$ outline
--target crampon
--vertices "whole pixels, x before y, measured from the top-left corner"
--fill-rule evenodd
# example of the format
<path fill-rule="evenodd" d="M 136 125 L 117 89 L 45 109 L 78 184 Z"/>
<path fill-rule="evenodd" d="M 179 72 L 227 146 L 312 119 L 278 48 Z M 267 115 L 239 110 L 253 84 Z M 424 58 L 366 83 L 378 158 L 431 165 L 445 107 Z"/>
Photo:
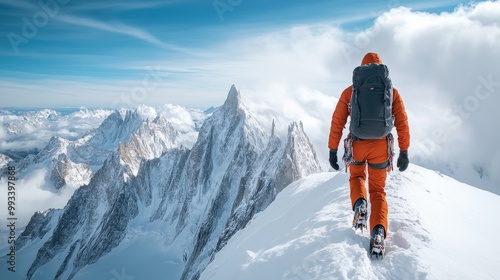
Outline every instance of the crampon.
<path fill-rule="evenodd" d="M 383 259 L 384 257 L 385 250 L 384 243 L 384 239 L 383 235 L 379 234 L 376 234 L 373 238 L 370 247 L 370 258 L 372 259 L 374 258 L 379 259 Z"/>
<path fill-rule="evenodd" d="M 367 227 L 367 209 L 366 202 L 364 202 L 359 205 L 356 209 L 352 225 L 355 230 L 360 229 L 362 233 Z"/>

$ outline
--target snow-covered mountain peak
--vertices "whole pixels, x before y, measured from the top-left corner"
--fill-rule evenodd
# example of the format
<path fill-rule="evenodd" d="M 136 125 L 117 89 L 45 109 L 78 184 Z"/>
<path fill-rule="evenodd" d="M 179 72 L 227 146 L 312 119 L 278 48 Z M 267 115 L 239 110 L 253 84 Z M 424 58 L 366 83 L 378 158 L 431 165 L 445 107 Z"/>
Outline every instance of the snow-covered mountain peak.
<path fill-rule="evenodd" d="M 53 153 L 58 154 L 62 153 L 66 153 L 68 142 L 67 140 L 62 138 L 58 136 L 53 136 L 55 137 L 52 137 L 47 145 L 46 149 L 43 150 L 45 151 L 41 151 L 42 155 L 44 153 L 50 154 Z"/>
<path fill-rule="evenodd" d="M 84 107 L 82 107 L 77 111 L 71 114 L 72 117 L 75 117 L 81 119 L 85 119 L 94 118 L 98 117 L 104 119 L 110 114 L 110 111 L 101 109 L 98 109 L 90 110 Z"/>
<path fill-rule="evenodd" d="M 295 131 L 299 131 L 303 132 L 303 123 L 301 122 L 292 122 L 289 126 L 288 132 L 291 133 L 293 133 Z M 274 125 L 274 120 L 273 123 Z"/>
<path fill-rule="evenodd" d="M 46 146 L 46 147 L 41 150 L 38 154 L 34 155 L 29 155 L 18 163 L 18 169 L 22 170 L 34 163 L 41 163 L 48 160 L 52 161 L 52 159 L 57 158 L 61 154 L 67 153 L 67 149 L 68 147 L 69 141 L 58 136 L 53 136 L 49 141 Z"/>
<path fill-rule="evenodd" d="M 34 126 L 34 127 L 38 127 L 42 126 L 45 120 L 51 121 L 55 119 L 58 115 L 59 117 L 59 113 L 53 110 L 49 109 L 43 109 L 45 110 L 35 111 L 28 111 L 23 117 L 26 122 Z"/>
<path fill-rule="evenodd" d="M 94 135 L 91 140 L 91 143 L 94 145 L 104 147 L 117 147 L 119 142 L 127 141 L 132 133 L 137 130 L 140 126 L 142 122 L 142 118 L 136 109 L 135 111 L 127 110 L 123 116 L 119 111 L 115 111 L 108 116 L 94 133 Z"/>
<path fill-rule="evenodd" d="M 150 160 L 159 157 L 170 149 L 177 148 L 182 146 L 178 131 L 162 116 L 160 115 L 153 120 L 147 120 L 143 122 L 137 131 L 130 136 L 130 140 L 119 144 L 118 152 L 123 163 L 129 166 L 132 175 L 136 175 L 140 166 L 140 163 L 144 160 Z"/>
<path fill-rule="evenodd" d="M 241 99 L 241 95 L 239 91 L 234 84 L 233 84 L 230 89 L 224 105 L 222 106 L 223 110 L 234 110 L 240 108 L 242 104 Z"/>
<path fill-rule="evenodd" d="M 269 134 L 259 121 L 253 115 L 243 103 L 239 92 L 233 84 L 224 105 L 214 112 L 205 122 L 200 129 L 200 135 L 199 139 L 204 146 L 208 139 L 212 139 L 211 145 L 210 149 L 222 151 L 227 150 L 233 150 L 230 148 L 239 145 L 250 145 L 255 152 L 259 152 L 263 150 L 269 138 Z"/>
<path fill-rule="evenodd" d="M 320 166 L 315 164 L 318 162 L 316 153 L 313 146 L 304 130 L 302 122 L 293 122 L 289 126 L 287 140 L 287 145 L 288 155 L 295 171 L 297 177 L 292 179 L 292 182 L 299 178 L 306 176 L 306 174 L 316 173 L 318 169 L 321 170 Z"/>

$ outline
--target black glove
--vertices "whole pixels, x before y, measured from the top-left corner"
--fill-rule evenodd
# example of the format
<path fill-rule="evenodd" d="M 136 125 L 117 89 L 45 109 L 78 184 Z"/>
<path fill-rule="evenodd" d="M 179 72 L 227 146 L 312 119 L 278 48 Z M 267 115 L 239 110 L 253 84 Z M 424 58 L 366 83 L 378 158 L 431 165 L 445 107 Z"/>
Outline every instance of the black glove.
<path fill-rule="evenodd" d="M 409 164 L 408 151 L 400 151 L 400 153 L 397 162 L 397 166 L 401 172 L 405 171 L 407 168 Z"/>
<path fill-rule="evenodd" d="M 339 170 L 339 166 L 337 162 L 337 151 L 336 149 L 334 150 L 330 150 L 329 155 L 329 162 L 333 169 L 337 170 L 337 171 Z"/>

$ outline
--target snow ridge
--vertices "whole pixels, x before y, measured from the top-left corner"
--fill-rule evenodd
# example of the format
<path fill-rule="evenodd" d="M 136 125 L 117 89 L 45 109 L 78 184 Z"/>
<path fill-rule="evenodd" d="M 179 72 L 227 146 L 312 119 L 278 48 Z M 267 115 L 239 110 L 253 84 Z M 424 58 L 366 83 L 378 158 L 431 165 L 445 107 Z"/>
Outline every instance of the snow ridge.
<path fill-rule="evenodd" d="M 389 207 L 389 233 L 386 242 L 386 255 L 383 261 L 371 260 L 366 252 L 369 245 L 369 233 L 354 232 L 351 226 L 353 212 L 350 206 L 348 174 L 338 172 L 314 174 L 295 182 L 282 191 L 271 205 L 255 217 L 247 227 L 234 235 L 223 249 L 217 253 L 214 260 L 201 275 L 200 279 L 312 279 L 496 279 L 500 271 L 496 263 L 500 257 L 500 245 L 496 240 L 500 222 L 492 219 L 490 214 L 498 211 L 500 197 L 467 185 L 436 172 L 411 164 L 405 173 L 394 172 L 389 177 L 386 188 Z"/>

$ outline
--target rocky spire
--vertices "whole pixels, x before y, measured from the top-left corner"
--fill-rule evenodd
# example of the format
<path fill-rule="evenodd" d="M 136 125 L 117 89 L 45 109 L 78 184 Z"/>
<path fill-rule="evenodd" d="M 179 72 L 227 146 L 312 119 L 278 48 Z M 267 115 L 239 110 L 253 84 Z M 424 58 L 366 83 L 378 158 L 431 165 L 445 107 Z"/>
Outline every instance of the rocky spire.
<path fill-rule="evenodd" d="M 236 109 L 240 107 L 241 107 L 241 96 L 239 91 L 233 83 L 229 92 L 226 100 L 223 106 L 224 109 L 227 110 Z"/>

